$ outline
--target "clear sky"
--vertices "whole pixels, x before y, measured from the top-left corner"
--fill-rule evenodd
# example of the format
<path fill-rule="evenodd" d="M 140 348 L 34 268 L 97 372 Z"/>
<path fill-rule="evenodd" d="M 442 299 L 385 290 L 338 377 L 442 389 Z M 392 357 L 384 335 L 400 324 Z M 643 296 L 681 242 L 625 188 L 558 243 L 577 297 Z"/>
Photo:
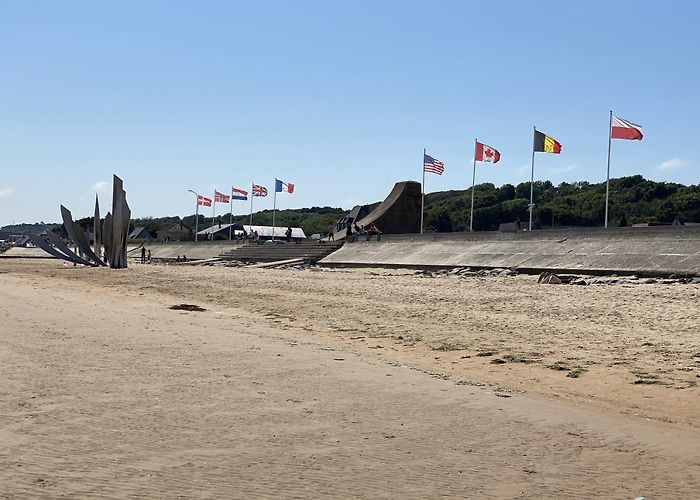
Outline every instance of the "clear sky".
<path fill-rule="evenodd" d="M 343 206 L 382 200 L 397 180 L 420 180 L 423 148 L 447 165 L 443 176 L 427 174 L 426 191 L 469 188 L 474 137 L 500 150 L 500 164 L 477 164 L 477 182 L 514 183 L 529 180 L 533 125 L 563 143 L 562 155 L 537 154 L 535 179 L 600 182 L 605 179 L 608 110 L 643 126 L 644 141 L 613 141 L 612 177 L 641 174 L 650 179 L 696 184 L 700 181 L 699 100 L 700 62 L 700 3 L 693 1 L 578 2 L 462 1 L 259 1 L 28 1 L 0 2 L 0 226 L 15 222 L 58 221 L 61 202 L 79 218 L 91 214 L 96 190 L 104 208 L 111 203 L 111 174 L 122 176 L 134 217 L 192 214 L 195 206 L 191 188 L 205 194 L 260 183 L 272 190 L 275 177 L 297 184 L 295 194 L 278 194 L 278 207 Z M 272 208 L 271 197 L 256 200 L 255 209 Z M 247 213 L 250 205 L 237 201 L 234 212 Z"/>

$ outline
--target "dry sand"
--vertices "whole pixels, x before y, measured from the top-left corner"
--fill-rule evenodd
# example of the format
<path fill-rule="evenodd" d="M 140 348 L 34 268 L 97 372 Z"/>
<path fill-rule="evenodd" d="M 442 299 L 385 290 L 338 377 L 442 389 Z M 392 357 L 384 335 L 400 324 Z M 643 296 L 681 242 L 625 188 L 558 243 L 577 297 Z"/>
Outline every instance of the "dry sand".
<path fill-rule="evenodd" d="M 133 265 L 129 270 L 81 269 L 46 260 L 0 260 L 0 497 L 272 497 L 437 497 L 694 498 L 700 486 L 700 318 L 698 285 L 572 286 L 536 285 L 536 278 L 425 278 L 401 271 L 337 270 L 307 271 Z M 167 308 L 184 302 L 207 308 L 202 312 L 175 311 Z"/>

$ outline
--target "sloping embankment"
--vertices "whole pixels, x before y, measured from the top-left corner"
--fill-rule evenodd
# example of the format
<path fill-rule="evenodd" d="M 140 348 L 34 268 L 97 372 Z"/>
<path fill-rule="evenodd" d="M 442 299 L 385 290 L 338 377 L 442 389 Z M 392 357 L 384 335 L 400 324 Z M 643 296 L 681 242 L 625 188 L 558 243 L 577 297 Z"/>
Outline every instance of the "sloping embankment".
<path fill-rule="evenodd" d="M 494 232 L 410 235 L 383 235 L 381 241 L 361 241 L 345 244 L 342 248 L 321 261 L 321 265 L 412 267 L 419 268 L 461 267 L 490 268 L 513 268 L 525 272 L 555 271 L 588 274 L 635 274 L 641 276 L 700 276 L 700 226 L 669 226 L 665 227 L 560 230 L 511 233 Z"/>

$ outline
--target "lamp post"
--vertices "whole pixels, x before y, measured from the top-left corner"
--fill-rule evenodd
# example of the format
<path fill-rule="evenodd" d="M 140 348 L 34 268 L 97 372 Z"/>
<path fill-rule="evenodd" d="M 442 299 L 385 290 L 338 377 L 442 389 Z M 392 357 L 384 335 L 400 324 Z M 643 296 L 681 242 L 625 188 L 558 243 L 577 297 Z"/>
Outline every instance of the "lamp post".
<path fill-rule="evenodd" d="M 196 197 L 196 209 L 195 230 L 195 242 L 199 241 L 198 240 L 198 211 L 200 195 L 198 193 L 191 189 L 187 190 L 195 195 Z"/>

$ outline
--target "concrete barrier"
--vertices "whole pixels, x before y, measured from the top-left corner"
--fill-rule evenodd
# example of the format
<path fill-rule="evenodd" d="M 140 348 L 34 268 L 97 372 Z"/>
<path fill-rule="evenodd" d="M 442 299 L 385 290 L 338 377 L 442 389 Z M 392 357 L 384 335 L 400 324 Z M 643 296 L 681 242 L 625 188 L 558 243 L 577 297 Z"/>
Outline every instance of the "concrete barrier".
<path fill-rule="evenodd" d="M 700 226 L 668 226 L 664 227 L 554 230 L 511 233 L 491 232 L 408 235 L 384 235 L 381 241 L 360 241 L 345 244 L 341 249 L 323 259 L 319 264 L 331 266 L 372 266 L 426 268 L 464 267 L 485 268 L 513 268 L 523 272 L 553 271 L 586 274 L 635 274 L 641 276 L 700 276 Z"/>
<path fill-rule="evenodd" d="M 174 260 L 179 256 L 186 255 L 188 260 L 199 260 L 215 258 L 227 252 L 241 247 L 243 243 L 238 240 L 226 241 L 219 241 L 183 242 L 173 242 L 145 244 L 146 249 L 151 251 L 151 255 L 152 259 L 170 259 Z"/>

